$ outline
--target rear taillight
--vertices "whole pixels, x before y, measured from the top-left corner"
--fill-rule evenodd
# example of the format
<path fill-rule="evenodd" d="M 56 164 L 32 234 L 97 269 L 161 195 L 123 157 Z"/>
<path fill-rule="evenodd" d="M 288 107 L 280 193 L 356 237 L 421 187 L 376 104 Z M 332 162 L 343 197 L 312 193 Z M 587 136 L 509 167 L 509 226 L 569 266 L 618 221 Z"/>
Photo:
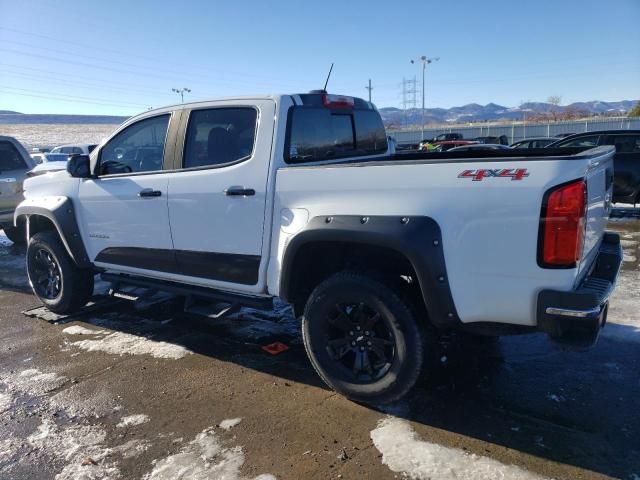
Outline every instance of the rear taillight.
<path fill-rule="evenodd" d="M 541 266 L 554 268 L 571 268 L 576 266 L 581 257 L 584 243 L 586 202 L 587 188 L 584 180 L 580 180 L 559 186 L 547 192 L 542 208 L 540 242 L 538 259 Z"/>
<path fill-rule="evenodd" d="M 341 108 L 339 109 L 347 108 L 351 109 L 354 108 L 355 102 L 355 98 L 351 97 L 339 95 L 325 94 L 322 97 L 324 107 L 329 108 Z"/>

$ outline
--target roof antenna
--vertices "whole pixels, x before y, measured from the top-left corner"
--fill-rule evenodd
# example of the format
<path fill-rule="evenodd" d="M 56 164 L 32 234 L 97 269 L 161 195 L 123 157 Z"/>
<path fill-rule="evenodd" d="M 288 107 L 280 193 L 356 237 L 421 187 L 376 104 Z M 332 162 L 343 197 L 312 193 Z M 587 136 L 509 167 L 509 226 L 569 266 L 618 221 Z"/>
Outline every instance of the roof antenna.
<path fill-rule="evenodd" d="M 329 80 L 331 75 L 334 64 L 332 63 L 331 62 L 331 66 L 329 71 L 325 82 L 324 89 L 322 89 L 326 92 L 327 87 L 328 83 Z"/>

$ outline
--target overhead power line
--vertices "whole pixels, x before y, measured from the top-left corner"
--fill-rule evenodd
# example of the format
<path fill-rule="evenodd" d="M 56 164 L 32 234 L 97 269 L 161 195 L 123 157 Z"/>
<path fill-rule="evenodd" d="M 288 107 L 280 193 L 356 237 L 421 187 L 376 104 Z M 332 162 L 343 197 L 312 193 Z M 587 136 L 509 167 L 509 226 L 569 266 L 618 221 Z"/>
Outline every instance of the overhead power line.
<path fill-rule="evenodd" d="M 65 99 L 70 101 L 79 100 L 85 100 L 91 102 L 99 102 L 108 105 L 113 105 L 135 107 L 146 107 L 149 105 L 137 103 L 116 101 L 112 101 L 108 99 L 61 94 L 37 90 L 26 89 L 2 85 L 0 85 L 0 89 L 12 94 L 19 95 L 22 91 L 26 95 L 27 93 L 32 94 L 27 96 L 41 96 L 44 98 L 49 98 L 62 100 Z"/>

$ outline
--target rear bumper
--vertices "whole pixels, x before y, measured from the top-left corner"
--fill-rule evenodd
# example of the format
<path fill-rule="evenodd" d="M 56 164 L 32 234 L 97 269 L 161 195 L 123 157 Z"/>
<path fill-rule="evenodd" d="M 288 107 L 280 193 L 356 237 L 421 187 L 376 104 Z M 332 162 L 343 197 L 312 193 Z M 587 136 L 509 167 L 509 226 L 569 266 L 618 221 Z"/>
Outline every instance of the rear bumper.
<path fill-rule="evenodd" d="M 539 329 L 547 333 L 553 340 L 565 345 L 581 347 L 587 347 L 593 345 L 596 341 L 601 327 L 605 325 L 607 314 L 609 297 L 613 291 L 622 262 L 622 249 L 618 234 L 606 232 L 593 265 L 589 273 L 577 288 L 571 291 L 544 290 L 539 293 L 537 307 L 537 319 Z"/>

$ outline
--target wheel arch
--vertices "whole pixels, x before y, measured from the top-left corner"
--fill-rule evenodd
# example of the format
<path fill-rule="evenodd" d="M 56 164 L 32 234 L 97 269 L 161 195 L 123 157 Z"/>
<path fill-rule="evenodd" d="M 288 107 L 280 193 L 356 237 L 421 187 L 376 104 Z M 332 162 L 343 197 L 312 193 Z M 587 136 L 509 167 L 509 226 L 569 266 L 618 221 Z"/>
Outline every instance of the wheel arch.
<path fill-rule="evenodd" d="M 92 266 L 82 240 L 76 219 L 72 201 L 67 197 L 48 197 L 46 198 L 25 200 L 17 207 L 14 216 L 14 225 L 25 222 L 27 229 L 27 239 L 31 238 L 34 234 L 40 231 L 52 230 L 56 231 L 70 257 L 78 268 L 88 268 Z"/>
<path fill-rule="evenodd" d="M 297 312 L 315 286 L 327 276 L 337 271 L 351 268 L 355 258 L 356 268 L 364 266 L 366 270 L 404 275 L 403 271 L 413 275 L 417 283 L 419 300 L 425 309 L 431 322 L 439 328 L 454 328 L 460 324 L 451 293 L 447 276 L 440 229 L 437 223 L 431 217 L 365 216 L 314 217 L 303 230 L 290 239 L 283 254 L 279 290 L 280 297 L 292 304 Z M 370 261 L 363 263 L 362 258 Z"/>

